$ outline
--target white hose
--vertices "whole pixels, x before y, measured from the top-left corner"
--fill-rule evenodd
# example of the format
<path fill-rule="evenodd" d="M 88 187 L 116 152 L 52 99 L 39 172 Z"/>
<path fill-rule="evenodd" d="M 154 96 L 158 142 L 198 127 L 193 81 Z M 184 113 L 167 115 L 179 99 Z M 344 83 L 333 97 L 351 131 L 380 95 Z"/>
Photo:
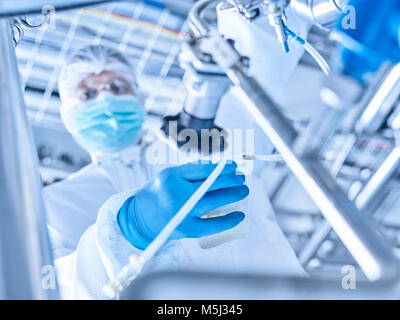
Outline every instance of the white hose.
<path fill-rule="evenodd" d="M 130 257 L 130 263 L 124 267 L 112 281 L 103 288 L 103 291 L 106 296 L 110 298 L 115 298 L 117 294 L 126 288 L 132 281 L 143 269 L 146 263 L 152 259 L 158 251 L 166 242 L 174 231 L 188 215 L 200 199 L 204 196 L 223 170 L 227 161 L 223 158 L 207 179 L 204 182 L 181 208 L 165 227 L 143 252 L 139 257 L 134 255 Z"/>
<path fill-rule="evenodd" d="M 244 155 L 240 155 L 236 158 L 240 158 L 242 160 L 250 160 L 248 161 L 254 160 L 266 162 L 282 162 L 284 161 L 283 157 L 279 154 L 271 154 L 267 155 L 259 154 L 250 155 L 242 154 Z"/>
<path fill-rule="evenodd" d="M 326 61 L 321 55 L 309 42 L 305 41 L 304 45 L 303 46 L 305 50 L 309 53 L 318 64 L 322 70 L 328 77 L 331 72 L 331 69 L 327 62 Z"/>
<path fill-rule="evenodd" d="M 294 33 L 294 32 L 287 28 L 285 28 L 286 33 L 289 38 L 303 46 L 307 53 L 309 53 L 317 63 L 325 74 L 328 76 L 332 71 L 329 65 L 326 61 L 316 49 L 308 42 Z"/>

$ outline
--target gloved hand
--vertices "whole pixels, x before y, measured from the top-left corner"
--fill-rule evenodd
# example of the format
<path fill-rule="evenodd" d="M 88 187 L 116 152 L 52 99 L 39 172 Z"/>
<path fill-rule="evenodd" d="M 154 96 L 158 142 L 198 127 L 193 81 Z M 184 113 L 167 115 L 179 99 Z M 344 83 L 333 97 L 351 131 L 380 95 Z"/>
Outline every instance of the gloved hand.
<path fill-rule="evenodd" d="M 126 201 L 118 213 L 118 220 L 122 233 L 129 242 L 137 248 L 144 250 L 166 225 L 212 172 L 216 168 L 216 164 L 191 164 L 168 168 L 162 171 L 145 185 L 137 194 Z M 239 201 L 247 197 L 250 189 L 244 184 L 245 179 L 244 175 L 236 175 L 236 163 L 227 164 L 220 175 L 208 191 L 169 238 L 172 240 L 186 238 L 198 238 L 222 232 L 233 228 L 241 222 L 245 216 L 243 212 L 233 212 L 221 217 L 201 219 L 201 216 L 222 206 Z"/>

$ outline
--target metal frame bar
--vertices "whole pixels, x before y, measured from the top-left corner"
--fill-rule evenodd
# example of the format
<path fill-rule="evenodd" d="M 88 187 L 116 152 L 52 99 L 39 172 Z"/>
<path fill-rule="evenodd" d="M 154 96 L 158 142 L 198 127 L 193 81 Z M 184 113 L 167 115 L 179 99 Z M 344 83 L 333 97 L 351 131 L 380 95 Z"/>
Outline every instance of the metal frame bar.
<path fill-rule="evenodd" d="M 313 299 L 317 300 L 326 299 L 399 299 L 399 288 L 397 283 L 373 283 L 357 278 L 356 290 L 344 290 L 342 286 L 342 279 L 333 276 L 327 279 L 316 275 L 314 279 L 309 280 L 295 278 L 269 277 L 256 276 L 251 274 L 224 274 L 218 273 L 184 272 L 160 272 L 140 277 L 127 289 L 121 295 L 121 300 L 140 299 L 193 299 L 197 300 L 208 299 L 264 299 L 292 299 L 296 300 Z M 172 286 L 175 290 L 169 290 Z"/>
<path fill-rule="evenodd" d="M 397 146 L 387 157 L 382 164 L 371 177 L 367 183 L 354 199 L 356 205 L 360 210 L 364 210 L 376 197 L 379 191 L 381 191 L 392 177 L 397 174 L 397 170 L 400 165 L 400 150 Z M 316 231 L 308 243 L 303 249 L 299 256 L 300 261 L 304 266 L 311 260 L 323 242 L 332 230 L 332 228 L 326 220 Z"/>
<path fill-rule="evenodd" d="M 0 298 L 7 299 L 58 299 L 58 292 L 56 288 L 48 290 L 42 285 L 43 270 L 47 270 L 53 273 L 55 281 L 55 270 L 49 244 L 44 206 L 41 193 L 41 187 L 38 170 L 38 163 L 33 141 L 31 129 L 27 120 L 12 36 L 10 32 L 10 25 L 8 19 L 0 19 L 0 53 L 2 58 L 0 62 L 0 81 L 1 85 L 0 104 L 0 198 L 0 262 L 1 266 L 0 283 Z"/>
<path fill-rule="evenodd" d="M 104 4 L 110 2 L 117 2 L 121 0 L 48 0 L 39 1 L 41 0 L 34 0 L 28 6 L 25 0 L 23 4 L 17 4 L 11 1 L 2 1 L 0 4 L 0 17 L 11 17 L 23 15 L 38 14 L 42 13 L 43 8 L 47 6 L 54 6 L 57 11 L 71 10 L 89 6 Z"/>

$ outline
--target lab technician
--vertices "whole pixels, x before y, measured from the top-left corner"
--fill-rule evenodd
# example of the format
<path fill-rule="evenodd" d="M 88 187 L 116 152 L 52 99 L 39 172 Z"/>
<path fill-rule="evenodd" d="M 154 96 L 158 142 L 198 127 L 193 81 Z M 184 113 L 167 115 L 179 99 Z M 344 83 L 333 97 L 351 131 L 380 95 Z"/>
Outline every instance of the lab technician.
<path fill-rule="evenodd" d="M 146 138 L 147 132 L 142 127 L 147 117 L 143 105 L 144 99 L 137 84 L 131 65 L 121 53 L 109 47 L 92 45 L 78 50 L 68 60 L 62 70 L 59 81 L 59 90 L 62 103 L 61 114 L 66 128 L 81 146 L 88 150 L 92 157 L 92 163 L 63 181 L 50 185 L 43 190 L 48 217 L 48 228 L 53 249 L 59 285 L 63 298 L 88 299 L 104 299 L 103 287 L 129 262 L 129 257 L 141 253 L 215 168 L 215 164 L 208 163 L 168 164 L 150 164 L 145 158 L 150 147 L 162 142 Z M 304 272 L 287 241 L 274 220 L 268 199 L 259 180 L 251 175 L 246 180 L 242 174 L 237 173 L 235 162 L 227 164 L 218 179 L 177 229 L 166 244 L 142 272 L 151 272 L 159 270 L 188 270 L 241 272 L 274 275 L 304 276 Z M 245 210 L 225 209 L 230 213 L 206 219 L 202 216 L 221 207 L 226 208 L 242 202 L 247 202 Z"/>

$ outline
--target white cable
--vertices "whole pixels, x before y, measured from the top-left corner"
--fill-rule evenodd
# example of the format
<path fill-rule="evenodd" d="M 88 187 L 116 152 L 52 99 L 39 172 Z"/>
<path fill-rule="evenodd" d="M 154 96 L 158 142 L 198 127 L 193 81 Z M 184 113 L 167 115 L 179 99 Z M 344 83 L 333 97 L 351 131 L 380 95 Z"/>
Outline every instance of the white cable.
<path fill-rule="evenodd" d="M 331 69 L 327 62 L 326 61 L 321 55 L 309 42 L 305 41 L 304 45 L 303 46 L 306 51 L 311 55 L 318 64 L 322 70 L 328 77 L 331 72 Z"/>
<path fill-rule="evenodd" d="M 317 63 L 326 75 L 329 76 L 329 75 L 332 71 L 329 65 L 319 52 L 308 42 L 294 33 L 294 32 L 287 28 L 285 28 L 286 33 L 289 38 L 303 46 L 307 53 L 309 53 Z"/>
<path fill-rule="evenodd" d="M 130 263 L 124 267 L 117 277 L 104 287 L 103 291 L 106 296 L 110 298 L 115 298 L 117 294 L 126 288 L 132 281 L 143 269 L 146 263 L 151 260 L 168 239 L 174 231 L 192 210 L 197 203 L 206 193 L 221 173 L 224 168 L 227 160 L 223 158 L 207 179 L 204 182 L 181 208 L 165 227 L 143 252 L 139 257 L 134 255 L 130 257 Z"/>
<path fill-rule="evenodd" d="M 247 160 L 249 161 L 254 160 L 268 162 L 282 162 L 284 161 L 283 157 L 279 154 L 273 154 L 267 155 L 259 154 L 249 155 L 243 154 L 236 157 L 239 158 L 239 157 L 243 160 Z"/>

